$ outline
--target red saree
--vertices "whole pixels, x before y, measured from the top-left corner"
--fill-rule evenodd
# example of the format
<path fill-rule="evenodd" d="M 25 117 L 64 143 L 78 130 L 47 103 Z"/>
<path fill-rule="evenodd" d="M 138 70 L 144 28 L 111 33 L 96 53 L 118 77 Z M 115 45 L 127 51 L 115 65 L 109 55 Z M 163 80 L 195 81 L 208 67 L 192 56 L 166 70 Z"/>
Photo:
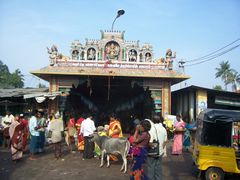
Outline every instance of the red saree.
<path fill-rule="evenodd" d="M 11 144 L 11 148 L 12 160 L 18 160 L 22 158 L 23 150 L 22 142 L 23 136 L 23 128 L 21 124 L 18 122 L 16 121 L 12 123 L 9 128 L 9 132 Z"/>

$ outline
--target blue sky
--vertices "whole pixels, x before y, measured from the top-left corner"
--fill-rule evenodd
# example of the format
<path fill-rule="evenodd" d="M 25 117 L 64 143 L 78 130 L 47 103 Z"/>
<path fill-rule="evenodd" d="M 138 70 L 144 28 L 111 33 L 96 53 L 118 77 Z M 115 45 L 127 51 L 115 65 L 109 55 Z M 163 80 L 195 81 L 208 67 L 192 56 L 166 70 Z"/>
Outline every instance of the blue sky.
<path fill-rule="evenodd" d="M 140 40 L 140 44 L 147 42 L 152 44 L 154 48 L 155 58 L 164 56 L 166 49 L 170 48 L 177 53 L 177 60 L 183 59 L 188 60 L 200 57 L 224 46 L 240 37 L 240 0 L 93 0 L 89 1 L 63 0 L 43 0 L 39 1 L 21 0 L 0 0 L 0 59 L 13 71 L 18 67 L 26 77 L 25 86 L 35 86 L 40 81 L 30 75 L 30 71 L 46 66 L 49 64 L 46 48 L 55 43 L 63 54 L 69 55 L 70 45 L 72 41 L 77 39 L 84 43 L 86 38 L 93 39 L 100 39 L 100 30 L 109 30 L 118 9 L 123 9 L 127 12 L 117 20 L 114 27 L 115 30 L 125 30 L 125 40 Z M 196 85 L 211 88 L 215 85 L 222 84 L 221 79 L 215 79 L 216 68 L 222 60 L 228 60 L 233 68 L 240 72 L 240 47 L 230 52 L 209 62 L 194 66 L 186 67 L 185 71 L 187 75 L 191 76 L 191 79 L 187 81 L 187 85 Z M 240 44 L 239 40 L 236 44 Z"/>

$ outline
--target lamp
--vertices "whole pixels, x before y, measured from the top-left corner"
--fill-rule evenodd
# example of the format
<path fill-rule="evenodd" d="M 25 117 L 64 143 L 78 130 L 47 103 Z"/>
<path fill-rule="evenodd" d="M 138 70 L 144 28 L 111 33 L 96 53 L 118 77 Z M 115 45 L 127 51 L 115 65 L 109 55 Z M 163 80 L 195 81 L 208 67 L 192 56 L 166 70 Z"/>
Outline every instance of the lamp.
<path fill-rule="evenodd" d="M 122 9 L 120 9 L 119 11 L 118 9 L 117 15 L 112 24 L 112 26 L 111 30 L 113 31 L 114 24 L 117 18 L 118 18 L 126 12 Z"/>

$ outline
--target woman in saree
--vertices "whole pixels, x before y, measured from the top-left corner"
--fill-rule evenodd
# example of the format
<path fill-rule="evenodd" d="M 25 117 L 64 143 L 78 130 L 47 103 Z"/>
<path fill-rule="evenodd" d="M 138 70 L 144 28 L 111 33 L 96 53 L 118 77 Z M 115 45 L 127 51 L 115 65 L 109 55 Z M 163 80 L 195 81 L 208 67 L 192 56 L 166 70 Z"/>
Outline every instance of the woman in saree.
<path fill-rule="evenodd" d="M 183 141 L 183 147 L 188 151 L 190 149 L 191 143 L 190 138 L 191 140 L 190 128 L 190 124 L 187 123 L 185 126 L 185 129 Z"/>
<path fill-rule="evenodd" d="M 23 138 L 22 142 L 23 148 L 24 153 L 26 151 L 26 147 L 28 142 L 29 133 L 28 122 L 27 118 L 25 118 L 23 114 L 20 114 L 20 116 L 19 121 L 23 128 Z"/>
<path fill-rule="evenodd" d="M 68 130 L 64 133 L 66 133 L 65 136 L 65 142 L 66 140 L 68 147 L 69 145 L 70 151 L 71 153 L 75 153 L 75 144 L 76 144 L 75 140 L 76 142 L 75 138 L 76 130 L 77 132 L 75 125 L 76 122 L 74 117 L 72 113 L 70 114 L 70 118 L 68 122 L 67 121 L 67 126 L 66 130 Z"/>
<path fill-rule="evenodd" d="M 133 138 L 133 146 L 132 151 L 134 160 L 131 168 L 130 177 L 131 180 L 143 180 L 147 179 L 147 176 L 145 172 L 144 171 L 143 166 L 147 158 L 148 149 L 149 145 L 150 135 L 148 132 L 150 130 L 151 126 L 150 122 L 146 120 L 140 122 L 140 124 L 136 126 L 136 129 Z"/>
<path fill-rule="evenodd" d="M 84 139 L 82 135 L 80 133 L 81 125 L 84 119 L 82 116 L 76 121 L 76 124 L 75 124 L 77 128 L 78 140 L 77 146 L 79 151 L 83 151 L 84 149 Z"/>
<path fill-rule="evenodd" d="M 110 121 L 108 129 L 108 136 L 112 138 L 119 138 L 123 137 L 122 132 L 121 124 L 119 118 L 117 118 L 116 114 L 111 114 L 110 117 Z M 117 156 L 113 155 L 110 155 L 110 160 L 117 161 L 118 161 L 118 160 Z"/>
<path fill-rule="evenodd" d="M 172 150 L 172 155 L 178 155 L 182 154 L 183 142 L 183 138 L 185 130 L 185 122 L 181 119 L 181 115 L 177 114 L 179 115 L 176 115 L 176 120 L 177 120 L 174 125 L 174 134 Z"/>
<path fill-rule="evenodd" d="M 23 126 L 18 122 L 19 120 L 19 115 L 16 115 L 15 118 L 14 122 L 10 125 L 9 130 L 10 140 L 11 144 L 11 148 L 12 160 L 15 161 L 20 160 L 22 158 L 23 152 L 22 140 L 23 136 Z"/>

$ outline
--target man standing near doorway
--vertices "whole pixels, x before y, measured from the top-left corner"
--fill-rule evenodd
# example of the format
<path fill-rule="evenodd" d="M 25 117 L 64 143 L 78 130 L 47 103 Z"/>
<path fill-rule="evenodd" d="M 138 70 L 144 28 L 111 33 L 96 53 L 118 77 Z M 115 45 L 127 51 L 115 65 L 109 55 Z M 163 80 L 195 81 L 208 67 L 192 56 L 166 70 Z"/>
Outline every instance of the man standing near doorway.
<path fill-rule="evenodd" d="M 93 133 L 96 129 L 94 122 L 92 119 L 93 118 L 92 115 L 88 115 L 86 119 L 84 120 L 83 121 L 81 125 L 80 134 L 83 135 L 84 139 L 84 147 L 83 156 L 83 160 L 86 159 L 92 159 L 90 158 L 94 157 L 94 142 L 91 141 L 92 135 Z"/>

